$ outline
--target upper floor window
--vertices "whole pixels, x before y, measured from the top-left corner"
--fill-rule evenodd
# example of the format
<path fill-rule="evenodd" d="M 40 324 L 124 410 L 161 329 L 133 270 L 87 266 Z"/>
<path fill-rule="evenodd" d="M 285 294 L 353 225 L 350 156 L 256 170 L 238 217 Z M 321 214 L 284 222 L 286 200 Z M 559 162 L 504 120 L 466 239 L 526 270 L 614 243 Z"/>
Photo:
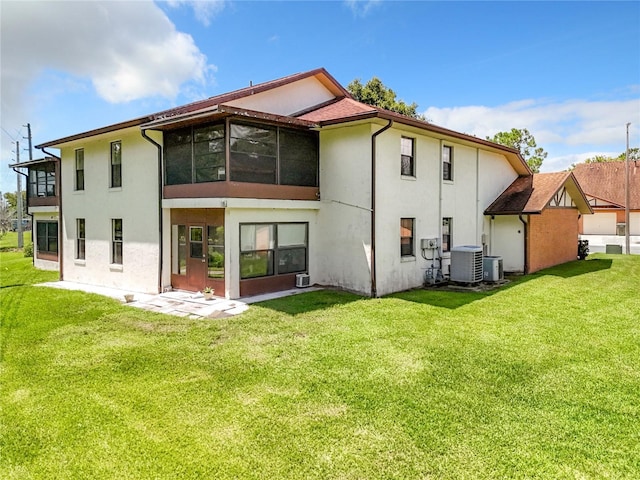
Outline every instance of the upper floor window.
<path fill-rule="evenodd" d="M 122 148 L 121 141 L 111 142 L 110 181 L 110 187 L 113 188 L 122 187 L 122 174 L 121 163 L 122 154 L 121 150 Z"/>
<path fill-rule="evenodd" d="M 76 149 L 75 152 L 75 191 L 84 190 L 84 149 Z"/>
<path fill-rule="evenodd" d="M 414 244 L 414 223 L 415 219 L 411 218 L 402 218 L 400 224 L 400 238 L 401 256 L 406 257 L 415 255 Z"/>
<path fill-rule="evenodd" d="M 229 143 L 227 143 L 224 124 L 218 124 L 187 128 L 165 133 L 164 141 L 165 149 L 165 184 L 170 185 L 220 181 L 226 180 L 228 172 L 230 181 L 270 184 L 305 186 L 318 186 L 318 138 L 315 132 L 301 131 L 268 125 L 229 123 Z M 226 171 L 227 149 L 229 153 L 229 172 Z"/>
<path fill-rule="evenodd" d="M 414 139 L 406 137 L 401 137 L 401 175 L 406 176 L 415 176 L 414 148 Z"/>
<path fill-rule="evenodd" d="M 443 146 L 442 156 L 443 166 L 443 180 L 453 181 L 453 147 L 449 146 Z"/>
<path fill-rule="evenodd" d="M 31 198 L 56 196 L 56 187 L 55 164 L 52 162 L 31 166 L 29 169 L 29 195 Z"/>
<path fill-rule="evenodd" d="M 122 219 L 112 219 L 112 249 L 111 264 L 123 264 L 123 232 Z"/>
<path fill-rule="evenodd" d="M 442 252 L 448 252 L 451 250 L 452 234 L 452 218 L 448 217 L 442 218 Z"/>
<path fill-rule="evenodd" d="M 226 155 L 225 140 L 225 124 L 214 124 L 197 127 L 189 127 L 165 133 L 164 138 L 165 170 L 165 184 L 170 185 L 223 181 L 226 177 L 225 159 Z"/>

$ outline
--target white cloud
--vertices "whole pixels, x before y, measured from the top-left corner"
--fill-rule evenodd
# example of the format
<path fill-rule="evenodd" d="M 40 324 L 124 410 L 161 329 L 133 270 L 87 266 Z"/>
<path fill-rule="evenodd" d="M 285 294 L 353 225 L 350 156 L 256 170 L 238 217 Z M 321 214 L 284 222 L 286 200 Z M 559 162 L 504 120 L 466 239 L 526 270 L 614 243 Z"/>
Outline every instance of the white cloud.
<path fill-rule="evenodd" d="M 208 64 L 206 56 L 198 49 L 190 35 L 179 32 L 159 7 L 149 0 L 130 2 L 48 2 L 28 2 L 2 1 L 2 117 L 5 125 L 5 113 L 14 118 L 24 105 L 26 89 L 45 71 L 61 72 L 82 79 L 89 79 L 99 96 L 112 104 L 156 96 L 174 99 L 185 82 L 207 83 L 215 67 Z"/>
<path fill-rule="evenodd" d="M 625 123 L 632 122 L 630 135 L 632 146 L 639 143 L 640 127 L 640 97 L 622 100 L 596 101 L 578 99 L 556 102 L 544 99 L 527 99 L 496 106 L 466 106 L 441 108 L 429 107 L 423 114 L 435 124 L 483 138 L 513 128 L 528 129 L 535 138 L 538 145 L 544 148 L 549 154 L 543 166 L 543 171 L 561 170 L 576 162 L 597 154 L 619 154 L 625 147 Z"/>
<path fill-rule="evenodd" d="M 227 2 L 224 0 L 167 0 L 167 3 L 170 7 L 175 8 L 185 5 L 193 9 L 195 17 L 199 22 L 206 26 L 210 26 L 211 19 L 220 13 L 224 9 Z"/>
<path fill-rule="evenodd" d="M 178 94 L 191 94 L 212 84 L 215 67 L 209 63 L 190 35 L 179 31 L 158 5 L 149 0 L 125 1 L 22 1 L 0 0 L 1 109 L 0 114 L 3 132 L 0 137 L 0 183 L 4 189 L 10 188 L 10 180 L 14 175 L 3 163 L 13 157 L 11 140 L 20 139 L 22 148 L 25 144 L 26 129 L 21 127 L 28 121 L 33 121 L 37 136 L 38 115 L 43 105 L 53 97 L 73 90 L 89 96 L 87 89 L 93 88 L 99 97 L 114 104 L 146 98 L 175 99 Z M 210 10 L 208 5 L 197 10 L 204 16 Z"/>
<path fill-rule="evenodd" d="M 344 3 L 352 12 L 356 17 L 365 17 L 372 9 L 380 4 L 382 0 L 345 0 Z"/>

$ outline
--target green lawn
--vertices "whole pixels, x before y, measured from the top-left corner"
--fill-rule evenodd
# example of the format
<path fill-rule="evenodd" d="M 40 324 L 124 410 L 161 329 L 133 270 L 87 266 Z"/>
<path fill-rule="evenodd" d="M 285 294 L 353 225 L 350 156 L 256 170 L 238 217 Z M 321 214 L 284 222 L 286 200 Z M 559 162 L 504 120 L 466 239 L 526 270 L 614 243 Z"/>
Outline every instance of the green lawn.
<path fill-rule="evenodd" d="M 2 252 L 0 409 L 0 478 L 7 479 L 351 479 L 640 478 L 640 257 L 598 255 L 513 281 L 509 286 L 487 293 L 413 291 L 375 300 L 335 291 L 316 292 L 259 304 L 241 316 L 207 321 L 189 320 L 142 311 L 99 296 L 32 286 L 34 282 L 55 279 L 55 273 L 34 271 L 20 253 Z"/>

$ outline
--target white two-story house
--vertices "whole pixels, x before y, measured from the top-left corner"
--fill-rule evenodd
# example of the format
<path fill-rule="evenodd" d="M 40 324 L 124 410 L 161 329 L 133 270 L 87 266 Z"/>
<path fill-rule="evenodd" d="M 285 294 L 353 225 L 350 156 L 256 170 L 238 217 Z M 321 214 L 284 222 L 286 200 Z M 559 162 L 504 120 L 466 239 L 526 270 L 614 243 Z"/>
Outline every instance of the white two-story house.
<path fill-rule="evenodd" d="M 446 276 L 451 248 L 457 245 L 480 245 L 491 252 L 491 221 L 483 212 L 516 178 L 532 174 L 516 150 L 355 101 L 348 92 L 323 68 L 234 91 L 163 112 L 50 141 L 37 146 L 48 155 L 59 148 L 60 222 L 60 276 L 66 280 L 143 292 L 160 292 L 169 288 L 197 291 L 211 285 L 218 295 L 234 298 L 294 287 L 297 274 L 309 274 L 310 284 L 331 285 L 374 297 L 422 285 L 427 271 L 435 265 Z M 424 249 L 423 239 L 435 240 L 438 248 Z"/>

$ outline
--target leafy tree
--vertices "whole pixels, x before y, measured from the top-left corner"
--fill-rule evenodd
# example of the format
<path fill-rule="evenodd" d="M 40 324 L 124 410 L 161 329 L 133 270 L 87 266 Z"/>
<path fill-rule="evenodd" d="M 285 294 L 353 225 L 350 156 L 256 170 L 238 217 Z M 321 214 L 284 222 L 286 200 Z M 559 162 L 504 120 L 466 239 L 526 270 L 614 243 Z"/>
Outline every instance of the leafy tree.
<path fill-rule="evenodd" d="M 14 215 L 14 211 L 10 208 L 8 203 L 5 199 L 5 196 L 1 195 L 0 191 L 0 236 L 2 236 L 11 229 L 11 221 Z"/>
<path fill-rule="evenodd" d="M 612 157 L 605 155 L 595 155 L 594 157 L 590 157 L 579 163 L 587 163 L 585 164 L 593 163 L 616 162 L 622 161 L 626 161 L 626 152 L 621 152 L 617 157 Z M 629 157 L 630 161 L 640 160 L 640 148 L 629 148 Z M 573 170 L 578 165 L 575 163 L 570 166 L 568 170 Z"/>
<path fill-rule="evenodd" d="M 4 201 L 6 202 L 7 206 L 10 210 L 17 211 L 17 192 L 7 192 L 3 194 Z M 26 191 L 23 190 L 21 193 L 22 195 L 22 204 L 23 216 L 26 215 L 27 211 L 26 209 L 27 205 L 26 195 Z"/>
<path fill-rule="evenodd" d="M 486 139 L 518 150 L 529 166 L 531 170 L 535 173 L 539 172 L 542 164 L 548 153 L 542 148 L 537 146 L 535 139 L 531 133 L 526 129 L 519 129 L 513 128 L 508 132 L 500 132 L 491 137 L 487 136 Z"/>
<path fill-rule="evenodd" d="M 359 79 L 354 80 L 348 84 L 347 89 L 356 100 L 366 104 L 382 108 L 421 120 L 426 120 L 424 116 L 415 112 L 418 106 L 415 102 L 407 105 L 403 100 L 398 100 L 395 92 L 390 88 L 385 86 L 380 79 L 374 76 L 373 78 L 363 85 Z"/>

